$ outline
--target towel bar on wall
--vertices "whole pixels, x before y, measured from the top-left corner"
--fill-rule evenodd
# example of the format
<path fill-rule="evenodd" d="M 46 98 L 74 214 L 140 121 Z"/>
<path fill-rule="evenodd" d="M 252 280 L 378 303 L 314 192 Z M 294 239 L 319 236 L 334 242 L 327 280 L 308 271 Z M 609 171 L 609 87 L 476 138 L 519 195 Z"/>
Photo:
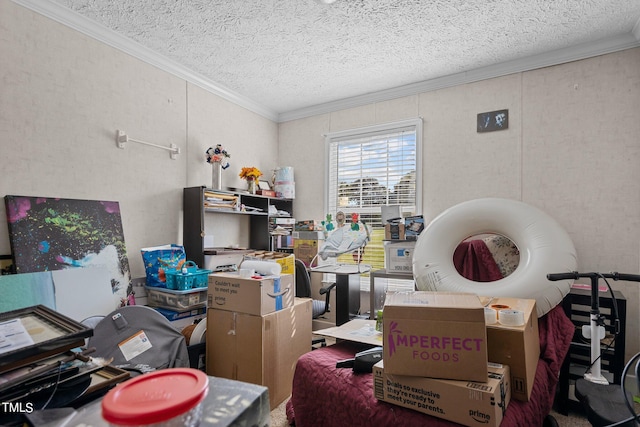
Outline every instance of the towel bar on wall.
<path fill-rule="evenodd" d="M 127 142 L 133 142 L 154 147 L 170 151 L 170 155 L 171 159 L 176 160 L 179 153 L 180 155 L 180 148 L 172 143 L 168 147 L 159 145 L 152 143 L 134 139 L 130 138 L 124 131 L 116 130 L 116 143 L 118 148 L 124 149 Z"/>

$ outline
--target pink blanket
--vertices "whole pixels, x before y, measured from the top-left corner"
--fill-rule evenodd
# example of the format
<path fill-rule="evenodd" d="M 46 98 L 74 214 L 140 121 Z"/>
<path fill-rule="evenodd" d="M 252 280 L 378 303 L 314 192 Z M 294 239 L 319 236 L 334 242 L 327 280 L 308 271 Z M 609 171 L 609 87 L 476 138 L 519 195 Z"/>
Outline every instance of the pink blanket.
<path fill-rule="evenodd" d="M 380 427 L 390 426 L 399 427 L 427 426 L 432 427 L 451 427 L 457 424 L 385 402 L 378 401 L 373 395 L 372 374 L 354 374 L 351 369 L 335 369 L 336 361 L 353 357 L 363 346 L 355 343 L 344 342 L 312 351 L 302 356 L 298 361 L 293 381 L 292 397 L 287 403 L 287 416 L 290 423 L 298 427 L 341 427 L 345 426 Z M 539 320 L 539 331 L 541 352 L 530 402 L 510 400 L 501 427 L 539 427 L 552 407 L 560 368 L 568 350 L 575 327 L 565 314 L 561 306 L 557 306 Z"/>

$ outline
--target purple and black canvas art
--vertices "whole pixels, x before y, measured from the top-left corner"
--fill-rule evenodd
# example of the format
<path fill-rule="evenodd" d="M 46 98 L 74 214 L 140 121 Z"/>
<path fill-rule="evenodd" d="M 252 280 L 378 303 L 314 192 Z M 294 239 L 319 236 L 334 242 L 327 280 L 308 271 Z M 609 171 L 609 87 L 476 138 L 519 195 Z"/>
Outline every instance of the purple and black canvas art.
<path fill-rule="evenodd" d="M 26 273 L 57 270 L 78 267 L 96 266 L 105 267 L 109 272 L 113 292 L 125 303 L 132 290 L 129 267 L 124 238 L 119 203 L 111 201 L 99 201 L 6 195 L 5 200 L 11 250 L 16 273 Z"/>

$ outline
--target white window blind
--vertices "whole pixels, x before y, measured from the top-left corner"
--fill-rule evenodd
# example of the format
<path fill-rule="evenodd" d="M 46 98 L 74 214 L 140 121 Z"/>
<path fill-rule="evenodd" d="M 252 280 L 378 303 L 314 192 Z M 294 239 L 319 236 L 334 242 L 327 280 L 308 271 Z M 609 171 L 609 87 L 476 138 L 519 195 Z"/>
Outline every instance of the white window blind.
<path fill-rule="evenodd" d="M 327 179 L 325 193 L 326 212 L 334 216 L 339 211 L 344 212 L 348 221 L 353 213 L 359 214 L 360 219 L 372 229 L 372 238 L 365 250 L 363 262 L 372 265 L 373 269 L 384 268 L 384 249 L 383 245 L 384 229 L 381 220 L 381 205 L 399 205 L 403 216 L 418 214 L 421 207 L 421 155 L 422 123 L 421 119 L 417 119 L 340 132 L 327 135 L 326 140 L 327 148 Z M 351 255 L 341 257 L 340 262 L 354 262 Z"/>

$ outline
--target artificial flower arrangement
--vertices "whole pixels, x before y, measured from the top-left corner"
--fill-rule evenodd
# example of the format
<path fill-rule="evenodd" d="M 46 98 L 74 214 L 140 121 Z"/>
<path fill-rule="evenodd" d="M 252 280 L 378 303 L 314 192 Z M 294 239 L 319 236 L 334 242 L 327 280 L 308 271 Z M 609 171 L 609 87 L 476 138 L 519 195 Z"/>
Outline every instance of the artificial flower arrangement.
<path fill-rule="evenodd" d="M 258 181 L 259 176 L 262 176 L 262 172 L 257 168 L 252 166 L 253 167 L 244 167 L 242 168 L 240 174 L 239 172 L 239 177 L 246 180 L 253 180 Z"/>
<path fill-rule="evenodd" d="M 229 153 L 225 150 L 221 144 L 218 144 L 214 147 L 209 147 L 206 151 L 206 161 L 209 163 L 213 163 L 220 162 L 223 170 L 227 168 L 231 165 L 227 159 L 231 157 Z"/>

